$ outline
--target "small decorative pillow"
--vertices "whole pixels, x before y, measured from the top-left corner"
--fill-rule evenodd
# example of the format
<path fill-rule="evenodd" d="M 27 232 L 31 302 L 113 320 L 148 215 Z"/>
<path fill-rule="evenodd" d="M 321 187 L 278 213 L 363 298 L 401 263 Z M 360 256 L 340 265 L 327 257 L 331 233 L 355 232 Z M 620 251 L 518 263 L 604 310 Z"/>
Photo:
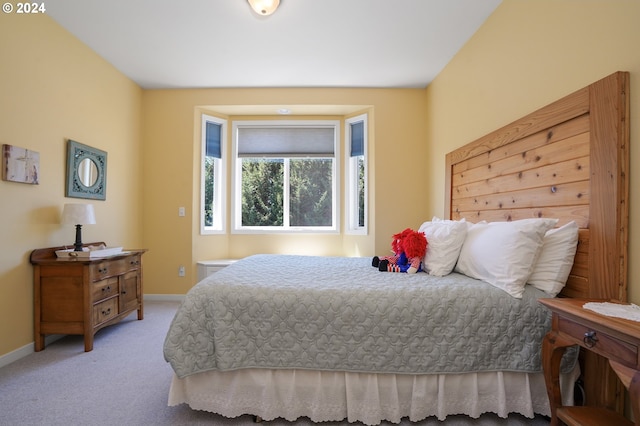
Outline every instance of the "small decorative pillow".
<path fill-rule="evenodd" d="M 424 232 L 428 243 L 427 250 L 423 262 L 423 269 L 431 275 L 438 276 L 444 276 L 451 273 L 458 259 L 458 257 L 467 233 L 467 223 L 463 218 L 461 221 L 445 220 L 435 217 L 429 222 L 424 222 L 419 229 L 419 232 Z"/>
<path fill-rule="evenodd" d="M 531 274 L 542 247 L 545 233 L 557 224 L 558 219 L 525 219 L 509 222 L 476 223 L 467 232 L 467 236 L 463 244 L 455 271 L 477 279 L 483 280 L 517 298 L 522 298 L 524 287 Z"/>
<path fill-rule="evenodd" d="M 529 284 L 545 292 L 554 297 L 563 289 L 565 285 L 573 265 L 578 243 L 578 225 L 573 221 L 561 227 L 547 231 L 543 241 L 543 245 L 539 256 L 536 262 L 532 273 L 528 281 Z"/>

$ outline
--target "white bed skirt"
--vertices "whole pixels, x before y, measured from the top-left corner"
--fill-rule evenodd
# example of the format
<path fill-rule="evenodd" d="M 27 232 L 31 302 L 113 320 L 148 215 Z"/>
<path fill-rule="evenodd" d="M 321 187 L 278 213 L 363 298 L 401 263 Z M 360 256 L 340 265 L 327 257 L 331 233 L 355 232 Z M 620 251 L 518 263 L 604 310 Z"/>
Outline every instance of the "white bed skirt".
<path fill-rule="evenodd" d="M 431 375 L 374 374 L 297 370 L 247 369 L 228 372 L 209 371 L 181 379 L 174 375 L 170 389 L 168 406 L 186 403 L 193 409 L 212 412 L 231 418 L 247 414 L 259 416 L 265 420 L 280 418 L 292 421 L 300 417 L 308 417 L 314 422 L 347 420 L 372 425 L 385 421 L 399 423 L 403 417 L 417 422 L 433 415 L 443 421 L 448 415 L 463 414 L 476 418 L 488 411 L 504 418 L 510 413 L 518 413 L 531 419 L 535 414 L 550 415 L 549 403 L 542 373 L 532 374 L 504 372 Z M 580 373 L 577 366 L 572 372 L 561 376 L 561 390 L 565 405 L 572 405 L 574 384 Z"/>

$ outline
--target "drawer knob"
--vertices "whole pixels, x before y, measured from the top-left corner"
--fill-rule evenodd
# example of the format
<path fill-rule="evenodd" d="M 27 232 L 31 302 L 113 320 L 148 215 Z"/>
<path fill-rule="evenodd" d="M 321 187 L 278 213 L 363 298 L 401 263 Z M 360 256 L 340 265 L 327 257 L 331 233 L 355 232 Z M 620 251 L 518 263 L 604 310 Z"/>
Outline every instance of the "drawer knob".
<path fill-rule="evenodd" d="M 595 331 L 589 331 L 584 334 L 583 342 L 587 348 L 592 348 L 597 344 L 598 340 L 597 336 Z"/>
<path fill-rule="evenodd" d="M 105 310 L 102 310 L 102 314 L 105 316 L 106 316 L 110 315 L 111 311 L 111 308 L 109 308 Z"/>
<path fill-rule="evenodd" d="M 109 286 L 105 287 L 103 287 L 102 290 L 103 294 L 105 292 L 109 292 L 111 291 L 111 287 Z"/>

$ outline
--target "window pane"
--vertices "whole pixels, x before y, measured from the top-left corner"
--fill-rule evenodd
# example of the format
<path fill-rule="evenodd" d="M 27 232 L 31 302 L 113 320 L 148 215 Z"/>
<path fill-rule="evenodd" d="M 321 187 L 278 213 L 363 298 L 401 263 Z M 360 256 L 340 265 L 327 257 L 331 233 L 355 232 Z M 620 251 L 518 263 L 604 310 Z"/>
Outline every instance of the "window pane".
<path fill-rule="evenodd" d="M 283 199 L 284 177 L 284 161 L 280 159 L 270 159 L 242 158 L 242 226 L 283 226 Z"/>
<path fill-rule="evenodd" d="M 290 226 L 332 226 L 332 181 L 333 159 L 290 159 Z"/>
<path fill-rule="evenodd" d="M 225 209 L 226 204 L 225 193 L 225 166 L 226 162 L 224 157 L 227 121 L 220 118 L 202 114 L 201 119 L 201 156 L 200 221 L 200 231 L 202 235 L 222 233 L 225 229 Z"/>
<path fill-rule="evenodd" d="M 367 180 L 367 127 L 367 123 L 368 117 L 366 113 L 358 116 L 349 118 L 345 120 L 346 129 L 345 138 L 349 143 L 345 153 L 349 158 L 347 159 L 345 172 L 346 176 L 345 193 L 345 197 L 346 207 L 345 211 L 347 227 L 346 232 L 353 234 L 366 235 L 368 231 L 367 227 L 368 215 L 368 208 L 367 203 L 369 186 Z"/>
<path fill-rule="evenodd" d="M 358 227 L 365 227 L 365 168 L 364 156 L 359 156 L 357 159 L 358 186 Z"/>
<path fill-rule="evenodd" d="M 215 176 L 215 159 L 212 157 L 206 156 L 204 165 L 205 169 L 204 194 L 204 226 L 213 226 L 213 206 L 215 182 L 214 178 Z"/>

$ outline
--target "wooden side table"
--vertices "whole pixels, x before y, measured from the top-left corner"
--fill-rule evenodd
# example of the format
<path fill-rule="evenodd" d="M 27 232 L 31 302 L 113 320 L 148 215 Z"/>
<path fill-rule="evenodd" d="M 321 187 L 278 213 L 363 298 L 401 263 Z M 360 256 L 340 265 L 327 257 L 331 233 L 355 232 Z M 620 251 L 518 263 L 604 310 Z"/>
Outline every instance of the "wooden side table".
<path fill-rule="evenodd" d="M 629 390 L 633 416 L 638 426 L 640 423 L 640 323 L 629 320 L 605 316 L 583 308 L 584 303 L 595 300 L 560 298 L 540 299 L 540 303 L 548 307 L 552 312 L 552 329 L 543 339 L 542 354 L 545 380 L 551 408 L 551 426 L 558 425 L 562 422 L 568 425 L 614 425 L 618 426 L 635 424 L 617 412 L 601 407 L 578 407 L 562 406 L 559 383 L 560 363 L 566 348 L 575 345 L 598 354 L 608 359 L 614 371 Z"/>

